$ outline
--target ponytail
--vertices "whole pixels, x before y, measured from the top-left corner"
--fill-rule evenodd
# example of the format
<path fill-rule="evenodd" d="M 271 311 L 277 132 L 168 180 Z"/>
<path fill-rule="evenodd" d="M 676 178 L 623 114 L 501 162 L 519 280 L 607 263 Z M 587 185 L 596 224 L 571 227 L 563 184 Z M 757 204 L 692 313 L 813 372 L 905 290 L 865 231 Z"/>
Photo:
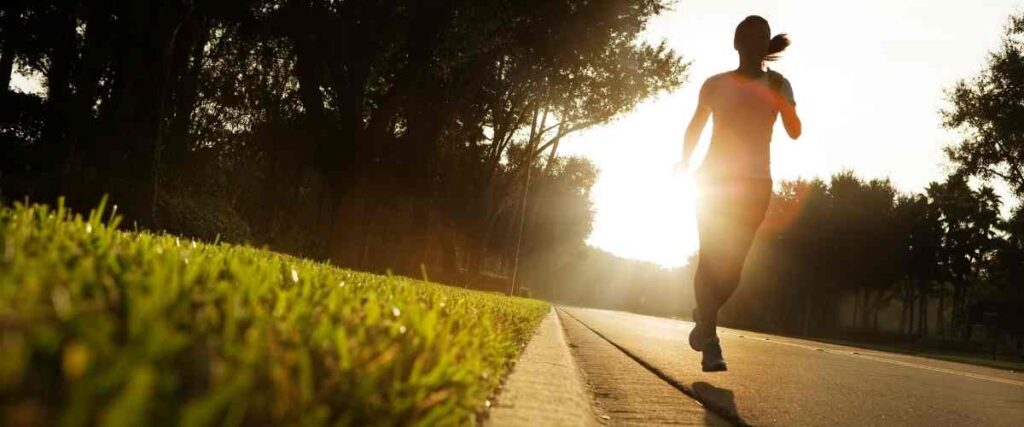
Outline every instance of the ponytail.
<path fill-rule="evenodd" d="M 791 42 L 787 34 L 783 33 L 775 36 L 770 40 L 768 50 L 764 60 L 767 61 L 774 61 L 779 59 L 779 54 L 785 50 L 786 48 L 790 46 Z"/>
<path fill-rule="evenodd" d="M 749 31 L 756 31 L 757 42 L 761 42 L 760 38 L 766 33 L 770 34 L 771 29 L 766 19 L 760 16 L 752 15 L 747 17 L 737 26 L 734 41 L 737 50 L 742 52 L 747 49 L 744 45 L 746 41 L 744 34 L 754 35 Z M 764 54 L 763 61 L 774 61 L 779 59 L 779 54 L 785 50 L 791 43 L 787 34 L 783 33 L 775 36 L 770 39 L 767 51 Z M 760 51 L 755 54 L 761 54 Z"/>

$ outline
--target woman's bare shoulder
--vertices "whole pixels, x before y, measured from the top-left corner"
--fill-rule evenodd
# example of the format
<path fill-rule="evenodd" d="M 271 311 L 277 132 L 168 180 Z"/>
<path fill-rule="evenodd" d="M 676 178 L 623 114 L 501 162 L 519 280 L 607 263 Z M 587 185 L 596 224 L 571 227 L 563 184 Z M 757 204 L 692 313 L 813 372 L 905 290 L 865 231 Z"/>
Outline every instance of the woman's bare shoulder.
<path fill-rule="evenodd" d="M 713 75 L 705 80 L 702 86 L 702 91 L 708 92 L 713 91 L 718 87 L 720 87 L 731 79 L 732 72 L 724 72 L 717 74 Z"/>
<path fill-rule="evenodd" d="M 719 83 L 728 79 L 732 76 L 733 72 L 729 70 L 728 72 L 724 72 L 713 75 L 705 80 L 705 85 L 715 84 Z"/>
<path fill-rule="evenodd" d="M 776 70 L 770 69 L 769 68 L 768 73 L 768 74 L 770 78 L 774 78 L 779 80 L 788 82 L 788 79 L 781 73 Z"/>

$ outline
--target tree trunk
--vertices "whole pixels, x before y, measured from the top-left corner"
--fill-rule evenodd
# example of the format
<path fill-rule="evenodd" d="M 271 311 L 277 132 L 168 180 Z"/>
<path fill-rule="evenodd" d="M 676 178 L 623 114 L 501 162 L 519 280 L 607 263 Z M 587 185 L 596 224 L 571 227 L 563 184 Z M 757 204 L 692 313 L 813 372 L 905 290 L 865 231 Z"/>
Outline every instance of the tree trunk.
<path fill-rule="evenodd" d="M 803 314 L 803 325 L 802 336 L 807 337 L 809 334 L 811 319 L 811 301 L 809 296 L 805 300 Z"/>
<path fill-rule="evenodd" d="M 879 316 L 881 300 L 882 296 L 881 292 L 878 292 L 876 298 L 876 302 L 873 308 L 873 319 L 872 328 L 873 332 L 878 333 L 880 328 L 878 327 L 879 321 Z"/>
<path fill-rule="evenodd" d="M 439 241 L 440 251 L 440 259 L 442 271 L 446 277 L 455 278 L 459 276 L 458 259 L 454 232 L 447 227 L 443 227 Z"/>
<path fill-rule="evenodd" d="M 960 334 L 961 338 L 966 342 L 970 341 L 972 334 L 972 328 L 969 310 L 970 291 L 967 279 L 963 279 L 960 283 L 957 299 L 956 321 L 958 325 L 957 330 Z"/>
<path fill-rule="evenodd" d="M 202 71 L 206 45 L 209 39 L 210 29 L 209 21 L 200 17 L 191 17 L 183 27 L 183 35 L 182 40 L 175 49 L 174 60 L 176 66 L 181 68 L 182 72 L 175 83 L 172 111 L 172 118 L 167 133 L 164 163 L 171 168 L 179 170 L 186 165 L 190 147 L 189 133 L 192 121 L 192 114 L 195 107 L 200 77 Z"/>
<path fill-rule="evenodd" d="M 901 315 L 899 329 L 901 335 L 908 335 L 908 317 L 911 315 L 907 312 L 909 307 L 906 298 L 901 298 Z"/>
<path fill-rule="evenodd" d="M 6 46 L 0 53 L 0 93 L 7 93 L 10 89 L 10 85 L 13 68 L 15 53 L 10 46 Z"/>
<path fill-rule="evenodd" d="M 527 209 L 535 151 L 540 138 L 540 130 L 546 126 L 548 115 L 547 109 L 545 109 L 541 118 L 537 122 L 537 111 L 534 112 L 534 120 L 530 135 L 526 161 L 522 167 L 527 168 L 525 172 L 524 183 L 522 194 L 521 207 L 518 220 L 518 231 L 516 240 L 511 281 L 511 287 L 509 291 L 509 295 L 515 295 L 515 289 L 518 285 L 517 280 L 518 280 L 520 257 L 524 235 L 528 211 Z"/>
<path fill-rule="evenodd" d="M 919 291 L 919 309 L 918 313 L 919 317 L 918 324 L 918 334 L 921 338 L 927 336 L 928 332 L 928 296 L 922 287 Z"/>
<path fill-rule="evenodd" d="M 110 111 L 104 114 L 104 135 L 108 146 L 99 148 L 117 155 L 106 159 L 103 166 L 112 176 L 109 185 L 114 202 L 123 205 L 126 217 L 145 227 L 158 226 L 155 209 L 160 179 L 159 174 L 165 129 L 165 109 L 169 95 L 168 82 L 182 71 L 173 67 L 171 57 L 178 40 L 181 26 L 192 12 L 190 3 L 166 2 L 127 2 L 118 5 L 120 15 L 125 17 L 116 21 L 117 59 L 114 72 L 116 77 L 111 85 L 111 100 Z"/>
<path fill-rule="evenodd" d="M 936 331 L 938 336 L 945 337 L 946 333 L 945 328 L 945 298 L 944 294 L 941 289 L 938 296 L 937 316 Z"/>
<path fill-rule="evenodd" d="M 105 65 L 111 61 L 112 57 L 110 46 L 112 35 L 111 12 L 109 5 L 97 2 L 85 8 L 85 30 L 80 59 L 75 75 L 74 84 L 76 89 L 71 104 L 71 115 L 69 119 L 69 130 L 66 154 L 59 165 L 58 175 L 60 182 L 58 190 L 63 194 L 71 196 L 81 204 L 87 206 L 95 202 L 100 196 L 88 183 L 81 189 L 82 184 L 73 177 L 74 171 L 79 170 L 83 167 L 98 167 L 95 158 L 100 154 L 95 151 L 97 123 L 94 111 L 99 97 L 101 75 Z"/>
<path fill-rule="evenodd" d="M 343 162 L 337 154 L 330 152 L 344 142 L 353 143 L 356 129 L 350 129 L 348 134 L 338 135 L 337 139 L 328 140 L 328 122 L 324 95 L 320 85 L 326 85 L 326 70 L 322 59 L 323 55 L 318 53 L 317 40 L 314 31 L 302 31 L 303 27 L 300 23 L 312 20 L 316 12 L 309 1 L 290 1 L 286 5 L 293 19 L 288 24 L 290 28 L 300 29 L 288 34 L 293 46 L 295 61 L 293 70 L 298 86 L 298 95 L 304 111 L 302 129 L 304 136 L 298 149 L 298 158 L 304 160 L 312 156 L 324 183 L 327 211 L 336 215 L 343 207 L 341 198 L 346 191 L 346 186 L 335 164 Z M 369 250 L 361 244 L 362 250 L 356 251 L 362 255 L 350 256 L 346 263 L 356 262 L 359 266 L 366 261 L 365 253 Z M 333 227 L 336 221 L 332 220 L 326 224 L 330 229 L 317 231 L 333 237 Z M 339 104 L 353 101 L 346 98 L 337 100 Z M 329 242 L 328 246 L 333 246 L 340 242 Z M 360 181 L 356 177 L 352 182 Z"/>
<path fill-rule="evenodd" d="M 869 312 L 871 293 L 869 289 L 863 287 L 862 291 L 863 297 L 861 301 L 862 306 L 861 309 L 860 322 L 861 320 L 861 330 L 866 332 L 869 328 Z"/>
<path fill-rule="evenodd" d="M 960 288 L 958 282 L 954 282 L 952 292 L 950 293 L 948 313 L 949 314 L 947 322 L 948 329 L 946 331 L 947 335 L 952 338 L 957 338 L 961 331 L 960 326 L 958 313 L 959 291 Z"/>
<path fill-rule="evenodd" d="M 855 298 L 853 304 L 852 321 L 851 326 L 855 329 L 859 327 L 858 318 L 858 314 L 860 307 L 861 291 L 859 290 L 854 294 Z"/>
<path fill-rule="evenodd" d="M 16 1 L 7 11 L 0 22 L 0 31 L 9 36 L 3 37 L 3 43 L 0 47 L 0 94 L 5 93 L 10 90 L 10 83 L 13 71 L 14 62 L 16 55 L 13 38 L 9 34 L 21 34 L 20 28 L 21 16 L 23 11 L 25 2 L 21 1 Z"/>
<path fill-rule="evenodd" d="M 76 29 L 78 1 L 70 0 L 60 4 L 58 15 L 53 29 L 55 42 L 49 53 L 50 66 L 47 73 L 47 100 L 46 105 L 47 115 L 42 134 L 44 150 L 44 188 L 39 196 L 46 202 L 51 202 L 60 196 L 59 171 L 68 155 L 69 108 L 71 96 L 71 78 L 76 55 Z"/>
<path fill-rule="evenodd" d="M 1001 330 L 997 325 L 993 329 L 994 331 L 992 339 L 991 355 L 993 360 L 997 360 L 997 355 L 999 339 L 1001 334 Z"/>

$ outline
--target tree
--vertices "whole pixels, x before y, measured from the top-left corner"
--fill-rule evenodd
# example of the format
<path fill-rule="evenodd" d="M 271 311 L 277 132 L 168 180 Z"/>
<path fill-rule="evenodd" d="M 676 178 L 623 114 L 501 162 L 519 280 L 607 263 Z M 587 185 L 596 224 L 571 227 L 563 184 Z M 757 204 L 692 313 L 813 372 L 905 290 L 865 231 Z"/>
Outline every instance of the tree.
<path fill-rule="evenodd" d="M 597 178 L 598 172 L 595 166 L 586 159 L 574 157 L 555 159 L 555 164 L 545 165 L 539 169 L 533 187 L 529 193 L 528 209 L 523 246 L 524 253 L 529 255 L 523 258 L 524 282 L 543 283 L 545 275 L 557 270 L 568 264 L 586 249 L 585 239 L 589 236 L 592 228 L 593 212 L 590 191 Z"/>
<path fill-rule="evenodd" d="M 995 340 L 999 340 L 1001 332 L 1006 331 L 1017 335 L 1017 353 L 1024 353 L 1024 207 L 1018 207 L 1010 218 L 1000 224 L 1000 230 L 1005 238 L 998 241 L 990 268 L 989 285 L 978 298 L 980 303 L 978 308 L 996 315 L 995 324 Z M 993 343 L 994 347 L 999 343 Z"/>
<path fill-rule="evenodd" d="M 965 176 L 953 173 L 945 182 L 930 184 L 926 193 L 939 215 L 943 231 L 939 251 L 944 279 L 953 284 L 953 322 L 967 338 L 970 329 L 967 317 L 971 296 L 971 287 L 982 279 L 997 243 L 996 228 L 1000 221 L 999 213 L 1000 201 L 990 186 L 981 186 L 976 190 L 971 188 Z M 943 333 L 944 295 L 943 289 L 939 287 L 939 334 Z"/>
<path fill-rule="evenodd" d="M 986 69 L 977 76 L 957 83 L 947 94 L 952 108 L 943 112 L 944 123 L 946 127 L 964 132 L 966 138 L 958 145 L 947 147 L 946 152 L 951 161 L 958 166 L 965 175 L 988 179 L 997 178 L 1007 182 L 1018 196 L 1024 195 L 1024 104 L 1020 103 L 1024 96 L 1024 14 L 1009 17 L 1000 48 L 989 56 Z"/>
<path fill-rule="evenodd" d="M 781 329 L 804 334 L 830 332 L 842 324 L 838 316 L 841 301 L 847 296 L 854 296 L 851 325 L 863 330 L 878 331 L 878 313 L 895 297 L 909 298 L 913 288 L 898 287 L 910 273 L 908 265 L 917 253 L 911 254 L 918 208 L 928 206 L 925 200 L 900 195 L 887 179 L 865 181 L 848 171 L 833 175 L 827 183 L 822 180 L 783 182 L 772 200 L 744 270 L 744 283 L 723 310 L 728 321 L 751 325 L 776 325 Z"/>
<path fill-rule="evenodd" d="M 666 0 L 560 0 L 556 1 L 442 0 L 329 1 L 325 0 L 144 0 L 125 2 L 102 0 L 9 1 L 0 6 L 0 74 L 10 77 L 8 68 L 38 77 L 46 90 L 40 95 L 7 93 L 0 98 L 0 171 L 4 196 L 47 201 L 63 194 L 74 209 L 87 209 L 107 192 L 131 223 L 209 239 L 243 240 L 352 267 L 419 275 L 421 265 L 456 275 L 492 256 L 503 257 L 510 213 L 527 191 L 526 174 L 559 175 L 558 142 L 567 135 L 614 119 L 647 97 L 682 84 L 688 65 L 664 45 L 639 39 L 650 17 L 664 9 Z M 581 206 L 575 193 L 559 190 L 539 203 Z M 578 245 L 583 239 L 575 225 L 566 245 Z"/>
<path fill-rule="evenodd" d="M 926 196 L 920 194 L 905 202 L 904 206 L 906 217 L 911 219 L 906 256 L 906 285 L 911 288 L 907 295 L 908 300 L 917 300 L 917 336 L 924 336 L 928 334 L 928 301 L 933 295 L 936 286 L 942 279 L 942 271 L 940 261 L 943 230 L 939 211 L 935 205 L 931 204 Z M 915 316 L 911 316 L 911 325 Z"/>
<path fill-rule="evenodd" d="M 865 236 L 870 236 L 863 244 L 861 255 L 866 267 L 861 275 L 863 279 L 861 286 L 866 289 L 865 307 L 862 323 L 867 324 L 870 317 L 870 330 L 877 332 L 879 327 L 879 313 L 892 298 L 898 295 L 899 289 L 894 287 L 906 276 L 906 261 L 913 218 L 908 218 L 903 199 L 888 179 L 874 179 L 865 184 L 864 204 L 873 217 L 866 218 Z"/>
<path fill-rule="evenodd" d="M 832 304 L 825 303 L 840 284 L 837 267 L 843 267 L 841 252 L 837 249 L 845 246 L 838 238 L 838 228 L 834 215 L 834 196 L 831 186 L 820 180 L 794 183 L 785 194 L 791 201 L 786 206 L 790 211 L 777 211 L 772 213 L 793 219 L 783 228 L 779 241 L 783 245 L 773 247 L 768 250 L 781 250 L 791 266 L 781 280 L 792 280 L 787 287 L 798 302 L 796 313 L 800 314 L 800 332 L 805 335 L 811 333 L 812 323 L 821 326 Z"/>

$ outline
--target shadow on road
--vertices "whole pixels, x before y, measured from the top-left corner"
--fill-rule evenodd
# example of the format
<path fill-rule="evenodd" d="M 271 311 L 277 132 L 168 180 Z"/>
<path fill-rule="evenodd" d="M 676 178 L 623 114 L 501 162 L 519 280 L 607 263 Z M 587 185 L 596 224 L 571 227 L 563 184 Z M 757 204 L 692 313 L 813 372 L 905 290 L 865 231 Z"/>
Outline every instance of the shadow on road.
<path fill-rule="evenodd" d="M 734 394 L 731 390 L 717 387 L 708 383 L 701 381 L 692 384 L 692 388 L 695 393 L 702 398 L 701 402 L 713 402 L 716 407 L 717 411 L 723 411 L 733 419 L 742 421 L 742 417 L 740 416 L 736 407 Z M 708 412 L 708 417 L 712 417 L 712 413 Z M 709 419 L 708 422 L 714 421 Z"/>

